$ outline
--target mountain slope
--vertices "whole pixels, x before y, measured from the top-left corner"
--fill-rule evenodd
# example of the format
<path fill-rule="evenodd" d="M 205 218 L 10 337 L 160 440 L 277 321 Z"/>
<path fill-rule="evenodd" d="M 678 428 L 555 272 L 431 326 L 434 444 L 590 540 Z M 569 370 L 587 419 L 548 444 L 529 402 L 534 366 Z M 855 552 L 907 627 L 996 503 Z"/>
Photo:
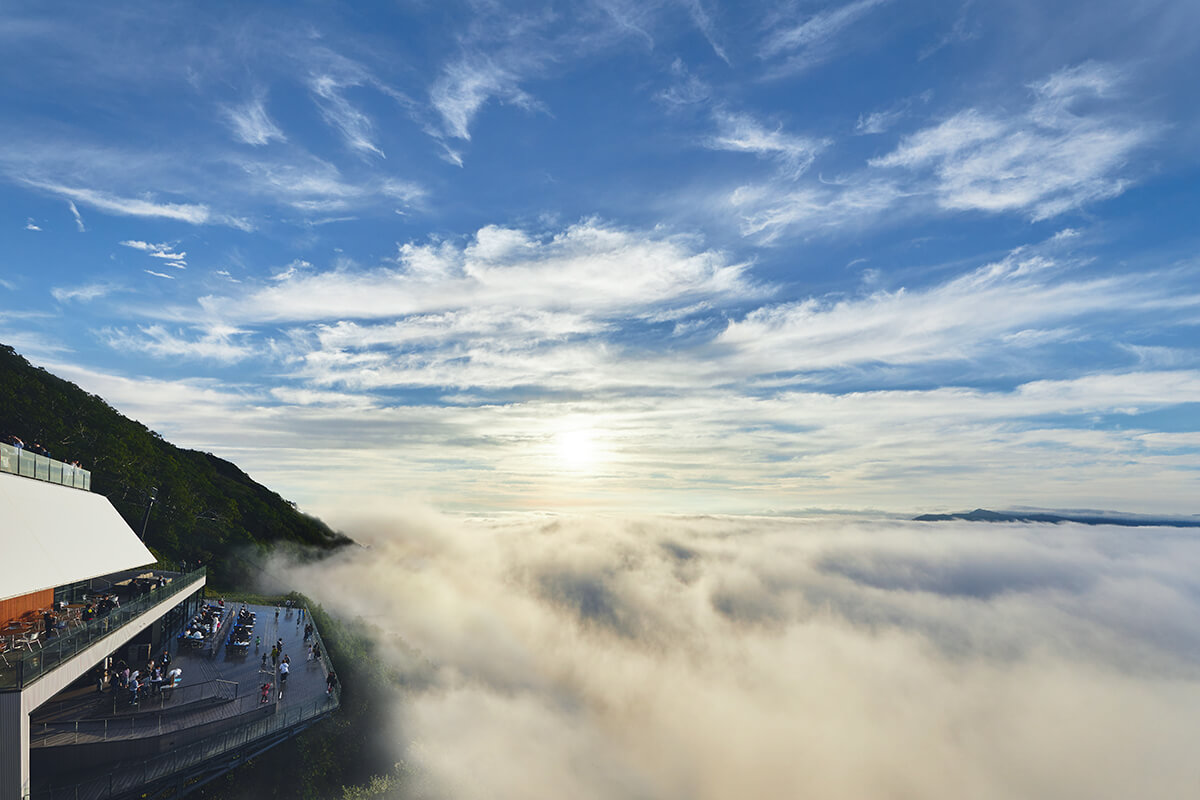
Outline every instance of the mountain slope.
<path fill-rule="evenodd" d="M 28 362 L 9 346 L 0 345 L 0 434 L 15 434 L 28 444 L 40 443 L 53 457 L 66 462 L 77 461 L 92 472 L 92 491 L 106 495 L 133 529 L 140 532 L 146 519 L 146 543 L 161 559 L 208 565 L 211 582 L 221 587 L 242 584 L 258 569 L 259 558 L 270 545 L 289 544 L 313 553 L 329 550 L 351 542 L 316 518 L 302 514 L 291 503 L 250 478 L 235 465 L 208 453 L 178 448 L 138 422 L 126 418 L 100 398 Z M 153 494 L 155 498 L 147 520 L 145 516 Z"/>

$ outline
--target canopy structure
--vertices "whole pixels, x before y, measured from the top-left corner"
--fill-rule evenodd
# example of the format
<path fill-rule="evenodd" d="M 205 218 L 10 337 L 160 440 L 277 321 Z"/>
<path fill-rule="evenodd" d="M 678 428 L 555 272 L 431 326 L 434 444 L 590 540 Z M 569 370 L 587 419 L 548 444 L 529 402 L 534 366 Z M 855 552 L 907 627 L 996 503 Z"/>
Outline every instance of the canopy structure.
<path fill-rule="evenodd" d="M 157 560 L 103 495 L 15 475 L 0 474 L 0 601 L 148 564 Z"/>

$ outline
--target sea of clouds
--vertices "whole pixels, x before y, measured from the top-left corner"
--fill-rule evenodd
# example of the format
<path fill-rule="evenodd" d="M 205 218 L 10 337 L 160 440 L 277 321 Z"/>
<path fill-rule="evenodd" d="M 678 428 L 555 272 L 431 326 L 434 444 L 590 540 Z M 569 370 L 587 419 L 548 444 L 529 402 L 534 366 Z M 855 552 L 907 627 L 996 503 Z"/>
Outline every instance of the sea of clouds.
<path fill-rule="evenodd" d="M 534 516 L 481 520 L 414 512 L 395 518 L 354 519 L 343 527 L 363 544 L 322 563 L 287 567 L 288 576 L 337 615 L 362 618 L 377 630 L 382 654 L 403 676 L 391 717 L 395 754 L 422 777 L 407 790 L 414 796 L 477 800 L 502 798 L 824 798 L 854 800 L 877 798 L 1182 798 L 1200 794 L 1200 764 L 1194 753 L 1200 726 L 1200 534 L 1187 529 L 1035 524 L 933 523 L 838 517 L 776 518 L 712 517 L 582 518 Z"/>

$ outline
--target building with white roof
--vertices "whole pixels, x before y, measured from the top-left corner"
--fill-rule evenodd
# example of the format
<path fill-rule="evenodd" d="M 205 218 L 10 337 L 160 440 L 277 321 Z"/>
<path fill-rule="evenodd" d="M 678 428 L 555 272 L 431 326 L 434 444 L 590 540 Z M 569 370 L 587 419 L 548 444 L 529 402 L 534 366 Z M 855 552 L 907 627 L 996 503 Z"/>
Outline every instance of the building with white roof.
<path fill-rule="evenodd" d="M 244 606 L 237 610 L 204 600 L 205 569 L 185 573 L 164 569 L 104 495 L 91 493 L 89 472 L 0 443 L 0 800 L 177 798 L 331 714 L 340 706 L 340 694 L 324 644 L 299 609 Z M 174 650 L 172 665 L 188 676 L 155 681 L 151 691 L 132 692 L 114 678 L 122 665 L 135 668 Z M 285 697 L 276 670 L 249 645 L 254 634 L 285 642 L 293 663 Z M 305 658 L 305 648 L 316 643 L 320 649 L 317 658 Z M 258 690 L 264 682 L 275 687 L 260 699 Z"/>

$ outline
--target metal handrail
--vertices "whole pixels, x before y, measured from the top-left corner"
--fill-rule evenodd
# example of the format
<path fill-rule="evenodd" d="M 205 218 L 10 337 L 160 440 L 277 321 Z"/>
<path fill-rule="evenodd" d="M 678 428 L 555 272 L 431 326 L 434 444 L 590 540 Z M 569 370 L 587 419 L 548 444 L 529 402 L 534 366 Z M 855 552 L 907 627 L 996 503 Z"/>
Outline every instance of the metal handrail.
<path fill-rule="evenodd" d="M 65 661 L 113 633 L 161 602 L 183 592 L 206 574 L 206 568 L 202 567 L 186 575 L 175 578 L 164 586 L 157 587 L 100 617 L 45 642 L 39 650 L 16 655 L 5 654 L 10 667 L 0 662 L 0 691 L 22 689 Z"/>
<path fill-rule="evenodd" d="M 172 707 L 150 715 L 140 701 L 138 712 L 109 718 L 56 722 L 35 723 L 31 725 L 31 747 L 48 747 L 143 738 L 186 728 L 192 725 L 178 726 L 179 718 L 190 711 L 182 707 Z M 194 703 L 204 699 L 213 699 L 236 704 L 229 716 L 255 709 L 256 704 L 249 703 L 246 696 L 238 703 L 238 682 L 215 680 L 195 685 L 199 687 L 215 684 L 210 693 L 184 703 Z"/>
<path fill-rule="evenodd" d="M 100 729 L 106 730 L 110 721 L 124 723 L 132 719 L 145 721 L 151 711 L 168 712 L 174 714 L 185 711 L 192 704 L 207 700 L 229 702 L 238 699 L 240 685 L 235 681 L 214 679 L 175 688 L 167 686 L 139 699 L 136 709 L 122 714 L 119 709 L 128 704 L 128 692 L 114 687 L 109 693 L 111 700 L 111 715 L 80 720 L 74 719 L 45 719 L 80 708 L 80 701 L 43 704 L 36 709 L 36 715 L 44 721 L 31 720 L 31 739 L 59 734 L 69 731 L 76 732 Z M 109 711 L 107 702 L 102 712 Z"/>

